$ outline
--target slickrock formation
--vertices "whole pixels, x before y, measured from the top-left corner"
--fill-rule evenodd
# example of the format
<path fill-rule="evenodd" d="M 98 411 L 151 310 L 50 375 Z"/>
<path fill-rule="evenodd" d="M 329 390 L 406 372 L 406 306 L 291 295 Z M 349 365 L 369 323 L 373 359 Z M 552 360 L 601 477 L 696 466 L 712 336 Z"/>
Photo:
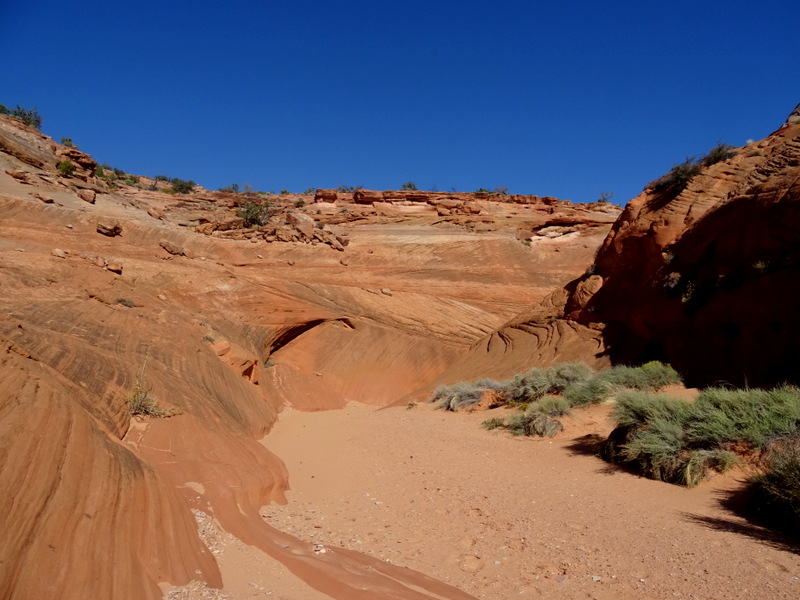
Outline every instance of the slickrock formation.
<path fill-rule="evenodd" d="M 785 126 L 767 138 L 739 149 L 735 157 L 706 168 L 675 198 L 649 188 L 629 203 L 601 248 L 592 271 L 577 286 L 566 307 L 566 315 L 584 323 L 605 323 L 604 338 L 611 357 L 618 362 L 634 362 L 656 358 L 670 362 L 696 385 L 725 381 L 737 385 L 765 385 L 787 381 L 797 382 L 800 351 L 796 342 L 800 329 L 796 314 L 800 299 L 800 237 L 796 234 L 800 223 L 800 124 Z"/>
<path fill-rule="evenodd" d="M 692 386 L 722 383 L 756 386 L 798 381 L 800 322 L 796 316 L 800 298 L 800 148 L 800 124 L 787 124 L 765 139 L 738 149 L 733 157 L 704 168 L 680 193 L 657 189 L 656 181 L 629 203 L 604 242 L 593 265 L 583 276 L 551 295 L 533 310 L 517 317 L 476 344 L 465 358 L 453 365 L 440 381 L 451 382 L 468 374 L 510 374 L 528 364 L 547 364 L 572 358 L 604 363 L 638 364 L 650 360 L 663 360 L 678 369 Z"/>
<path fill-rule="evenodd" d="M 620 210 L 613 206 L 501 202 L 473 197 L 461 208 L 400 200 L 364 205 L 336 197 L 273 196 L 267 223 L 245 228 L 240 208 L 267 200 L 259 195 L 196 190 L 190 194 L 165 194 L 163 183 L 140 178 L 140 187 L 94 177 L 92 162 L 9 117 L 0 117 L 0 496 L 0 598 L 159 599 L 159 583 L 183 585 L 198 579 L 215 588 L 223 583 L 214 557 L 199 538 L 191 509 L 199 509 L 226 530 L 273 557 L 312 586 L 334 598 L 466 599 L 467 594 L 417 573 L 344 549 L 318 554 L 312 546 L 269 527 L 258 513 L 263 504 L 282 501 L 288 478 L 282 462 L 257 441 L 269 431 L 283 406 L 312 410 L 340 407 L 352 400 L 383 406 L 428 383 L 485 335 L 583 272 Z M 149 395 L 164 418 L 132 416 L 127 404 L 135 393 Z M 77 166 L 73 177 L 57 175 L 56 164 L 67 158 Z"/>

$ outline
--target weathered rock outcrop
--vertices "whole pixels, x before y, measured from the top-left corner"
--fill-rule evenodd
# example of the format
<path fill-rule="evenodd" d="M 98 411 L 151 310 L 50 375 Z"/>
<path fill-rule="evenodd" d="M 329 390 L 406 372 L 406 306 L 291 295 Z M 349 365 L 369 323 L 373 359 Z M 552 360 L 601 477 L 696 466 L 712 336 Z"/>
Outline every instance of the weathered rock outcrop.
<path fill-rule="evenodd" d="M 602 328 L 607 355 L 615 362 L 636 363 L 653 359 L 669 361 L 694 385 L 728 382 L 737 385 L 766 385 L 798 380 L 800 321 L 796 313 L 800 302 L 800 137 L 800 124 L 786 125 L 766 139 L 739 149 L 735 157 L 706 168 L 678 195 L 647 189 L 628 204 L 599 251 L 595 264 L 582 279 L 573 283 L 563 311 L 565 318 Z"/>

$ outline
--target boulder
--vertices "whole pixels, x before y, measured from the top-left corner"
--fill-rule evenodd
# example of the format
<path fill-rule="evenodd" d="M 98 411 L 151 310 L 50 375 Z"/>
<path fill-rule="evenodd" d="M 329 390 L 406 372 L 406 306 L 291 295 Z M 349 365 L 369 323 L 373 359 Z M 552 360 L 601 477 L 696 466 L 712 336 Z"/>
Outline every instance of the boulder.
<path fill-rule="evenodd" d="M 113 237 L 121 235 L 122 230 L 122 226 L 117 222 L 101 221 L 97 223 L 96 228 L 97 232 L 101 234 L 109 237 Z"/>
<path fill-rule="evenodd" d="M 77 193 L 78 197 L 82 200 L 90 204 L 95 204 L 96 200 L 96 193 L 94 190 L 86 189 L 80 189 Z"/>
<path fill-rule="evenodd" d="M 177 244 L 168 240 L 161 240 L 159 243 L 160 247 L 170 254 L 176 256 L 184 256 L 185 252 L 183 248 Z"/>
<path fill-rule="evenodd" d="M 375 202 L 384 202 L 384 197 L 383 192 L 379 191 L 357 189 L 353 195 L 353 199 L 356 204 L 371 204 Z"/>
<path fill-rule="evenodd" d="M 315 202 L 336 202 L 338 198 L 338 191 L 334 189 L 317 189 L 315 195 Z"/>

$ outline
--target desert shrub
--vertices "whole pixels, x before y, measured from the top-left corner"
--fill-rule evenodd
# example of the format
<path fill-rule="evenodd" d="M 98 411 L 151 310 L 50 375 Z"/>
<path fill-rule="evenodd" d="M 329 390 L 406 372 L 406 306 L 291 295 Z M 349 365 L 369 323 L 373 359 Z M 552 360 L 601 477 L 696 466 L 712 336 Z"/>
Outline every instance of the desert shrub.
<path fill-rule="evenodd" d="M 702 158 L 700 162 L 704 167 L 708 167 L 717 163 L 731 158 L 737 154 L 737 149 L 729 144 L 719 143 L 713 148 Z"/>
<path fill-rule="evenodd" d="M 704 390 L 694 403 L 638 391 L 629 391 L 619 395 L 613 416 L 619 424 L 606 441 L 602 454 L 606 459 L 631 465 L 649 477 L 692 487 L 704 478 L 710 467 L 724 472 L 738 461 L 731 448 L 743 450 L 765 448 L 770 441 L 798 430 L 800 426 L 800 388 L 785 386 L 773 390 L 734 390 L 711 388 Z"/>
<path fill-rule="evenodd" d="M 450 386 L 439 386 L 435 392 L 432 401 L 437 403 L 436 408 L 452 411 L 457 411 L 462 408 L 467 408 L 473 406 L 478 403 L 486 390 L 475 383 L 467 382 L 459 382 Z"/>
<path fill-rule="evenodd" d="M 493 189 L 491 193 L 492 193 L 503 196 L 508 195 L 509 188 L 506 186 L 498 186 L 494 188 Z"/>
<path fill-rule="evenodd" d="M 57 163 L 57 169 L 60 175 L 65 177 L 69 177 L 73 175 L 75 169 L 75 165 L 69 160 L 65 160 Z"/>
<path fill-rule="evenodd" d="M 752 507 L 758 515 L 778 529 L 800 535 L 800 435 L 796 434 L 777 441 L 771 446 L 766 459 L 767 466 L 763 473 L 752 478 L 751 485 L 753 490 Z"/>
<path fill-rule="evenodd" d="M 603 203 L 601 204 L 609 203 L 614 194 L 613 192 L 601 192 L 599 195 L 598 199 L 595 201 L 598 203 Z"/>
<path fill-rule="evenodd" d="M 528 436 L 551 437 L 563 429 L 563 425 L 557 420 L 550 416 L 531 408 L 524 412 L 513 415 L 507 421 L 506 426 L 511 434 L 517 436 L 524 435 Z"/>
<path fill-rule="evenodd" d="M 138 185 L 139 181 L 140 181 L 138 176 L 134 175 L 127 175 L 124 180 L 123 178 L 123 183 L 127 185 L 133 186 Z"/>
<path fill-rule="evenodd" d="M 656 391 L 670 384 L 678 384 L 682 382 L 680 375 L 670 366 L 656 361 L 652 361 L 639 367 L 619 366 L 614 367 L 600 374 L 599 379 L 613 385 L 632 389 Z"/>
<path fill-rule="evenodd" d="M 10 113 L 9 109 L 2 104 L 0 104 L 0 115 L 9 115 Z"/>
<path fill-rule="evenodd" d="M 159 407 L 154 397 L 151 389 L 146 385 L 141 377 L 138 377 L 133 391 L 127 402 L 127 408 L 132 416 L 146 416 L 158 418 L 170 417 L 178 413 L 173 409 L 165 410 Z"/>
<path fill-rule="evenodd" d="M 165 182 L 169 181 L 169 180 L 168 176 L 164 175 L 156 175 L 154 179 L 157 181 Z"/>
<path fill-rule="evenodd" d="M 302 198 L 295 201 L 294 206 L 296 208 L 302 208 L 304 205 L 305 207 L 305 202 Z"/>
<path fill-rule="evenodd" d="M 237 216 L 243 219 L 245 227 L 254 227 L 264 225 L 268 220 L 272 213 L 272 209 L 269 202 L 260 200 L 251 200 L 244 203 L 236 212 Z"/>
<path fill-rule="evenodd" d="M 37 108 L 29 109 L 24 108 L 18 105 L 13 109 L 5 113 L 8 115 L 18 119 L 30 126 L 38 130 L 41 130 L 42 118 L 39 114 Z"/>
<path fill-rule="evenodd" d="M 693 407 L 693 418 L 686 428 L 689 442 L 693 444 L 716 445 L 735 443 L 744 443 L 754 448 L 763 448 L 777 436 L 782 436 L 796 430 L 800 424 L 800 389 L 788 386 L 784 386 L 771 390 L 741 390 L 718 388 L 709 388 L 702 391 Z"/>
<path fill-rule="evenodd" d="M 482 426 L 488 430 L 492 430 L 505 427 L 505 420 L 502 418 L 492 418 L 483 422 Z"/>
<path fill-rule="evenodd" d="M 171 181 L 172 186 L 171 189 L 172 193 L 188 194 L 193 190 L 196 185 L 194 181 L 190 180 L 183 180 L 179 178 L 173 178 Z"/>
<path fill-rule="evenodd" d="M 572 384 L 589 379 L 594 373 L 583 363 L 563 363 L 553 367 L 545 368 L 534 367 L 524 374 L 516 376 L 504 385 L 502 396 L 510 403 L 519 404 L 536 402 L 547 394 L 561 394 Z"/>
<path fill-rule="evenodd" d="M 687 157 L 685 161 L 676 165 L 665 175 L 649 185 L 656 193 L 663 193 L 667 192 L 676 196 L 687 187 L 692 178 L 699 174 L 702 170 L 703 166 L 697 161 L 696 157 Z"/>
<path fill-rule="evenodd" d="M 95 169 L 95 176 L 102 178 L 105 178 L 106 176 L 105 170 L 102 165 L 97 165 Z"/>
<path fill-rule="evenodd" d="M 533 409 L 545 415 L 553 417 L 562 416 L 570 413 L 570 405 L 567 399 L 559 396 L 546 396 L 531 407 Z"/>
<path fill-rule="evenodd" d="M 60 143 L 66 147 L 72 148 L 76 146 L 75 145 L 72 139 L 68 137 L 62 137 Z"/>
<path fill-rule="evenodd" d="M 408 181 L 410 182 L 403 183 L 400 188 L 403 191 L 416 191 L 418 190 L 417 185 L 412 181 Z"/>
<path fill-rule="evenodd" d="M 604 380 L 599 376 L 597 376 L 585 381 L 576 382 L 567 387 L 564 393 L 564 397 L 572 407 L 581 407 L 590 405 L 600 403 L 608 399 L 614 392 L 616 388 L 608 382 Z"/>
<path fill-rule="evenodd" d="M 117 298 L 116 302 L 119 304 L 128 308 L 133 308 L 137 305 L 133 301 L 127 298 Z"/>

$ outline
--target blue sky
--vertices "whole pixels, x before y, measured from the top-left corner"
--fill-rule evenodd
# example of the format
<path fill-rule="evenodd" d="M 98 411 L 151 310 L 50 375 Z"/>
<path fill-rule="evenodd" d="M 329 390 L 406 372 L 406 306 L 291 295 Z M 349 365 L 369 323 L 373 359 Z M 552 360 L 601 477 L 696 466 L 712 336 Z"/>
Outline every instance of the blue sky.
<path fill-rule="evenodd" d="M 776 130 L 800 99 L 800 47 L 797 43 L 798 0 L 633 2 L 436 0 L 227 2 L 169 0 L 132 2 L 0 2 L 0 104 L 36 107 L 43 118 L 43 131 L 58 140 L 65 135 L 98 160 L 137 174 L 189 178 L 212 190 L 233 183 L 249 183 L 256 189 L 301 191 L 310 187 L 360 186 L 388 190 L 412 180 L 422 189 L 469 191 L 506 185 L 512 193 L 550 195 L 579 202 L 595 200 L 601 192 L 614 192 L 614 202 L 623 203 L 686 156 L 704 153 L 719 141 L 740 145 Z"/>

